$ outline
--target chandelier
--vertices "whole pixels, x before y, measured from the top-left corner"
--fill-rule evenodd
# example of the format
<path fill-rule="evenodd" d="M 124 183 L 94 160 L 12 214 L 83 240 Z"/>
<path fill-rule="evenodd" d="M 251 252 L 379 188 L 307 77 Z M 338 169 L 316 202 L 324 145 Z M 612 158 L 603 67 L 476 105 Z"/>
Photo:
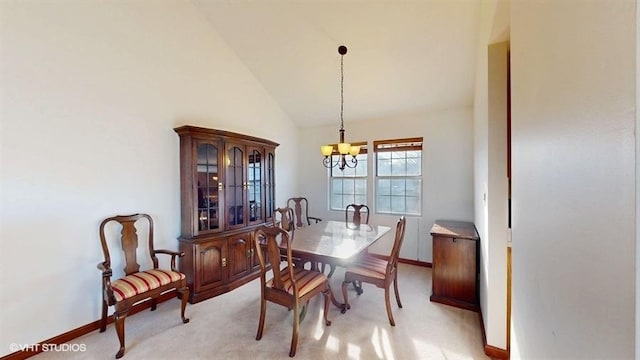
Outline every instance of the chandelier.
<path fill-rule="evenodd" d="M 337 166 L 342 172 L 346 167 L 353 168 L 357 165 L 357 161 L 356 157 L 360 151 L 360 146 L 353 146 L 349 143 L 346 143 L 344 139 L 343 111 L 344 105 L 344 81 L 343 58 L 347 51 L 346 46 L 340 45 L 338 51 L 341 57 L 341 81 L 340 86 L 341 96 L 340 119 L 339 142 L 337 145 L 337 155 L 339 155 L 338 161 L 334 163 L 332 157 L 334 153 L 334 145 L 325 145 L 321 146 L 321 152 L 324 157 L 323 164 L 326 168 L 332 168 Z M 352 157 L 347 161 L 347 155 Z"/>

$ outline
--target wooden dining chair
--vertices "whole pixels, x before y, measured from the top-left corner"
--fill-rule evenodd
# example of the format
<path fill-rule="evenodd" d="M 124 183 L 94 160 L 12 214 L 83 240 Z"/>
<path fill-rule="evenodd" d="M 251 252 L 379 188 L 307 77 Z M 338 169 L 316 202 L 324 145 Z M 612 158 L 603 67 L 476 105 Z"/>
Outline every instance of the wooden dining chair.
<path fill-rule="evenodd" d="M 278 227 L 286 231 L 292 232 L 291 231 L 295 230 L 294 215 L 293 209 L 288 207 L 278 208 L 274 209 L 273 223 L 274 227 Z"/>
<path fill-rule="evenodd" d="M 293 209 L 287 207 L 282 208 L 276 208 L 274 211 L 273 226 L 280 228 L 290 233 L 292 233 L 295 229 L 294 216 Z M 293 261 L 294 265 L 297 266 L 304 267 L 308 261 L 294 256 Z M 281 254 L 281 260 L 286 262 L 286 254 Z"/>
<path fill-rule="evenodd" d="M 328 319 L 329 302 L 331 292 L 328 277 L 320 272 L 293 266 L 291 241 L 288 231 L 275 227 L 260 226 L 255 232 L 254 239 L 260 265 L 261 292 L 260 315 L 256 340 L 260 340 L 263 334 L 266 312 L 266 302 L 270 301 L 294 311 L 293 320 L 293 329 L 289 357 L 295 356 L 298 339 L 298 332 L 302 307 L 306 305 L 310 299 L 319 294 L 324 294 L 324 318 L 326 327 L 332 324 Z M 281 246 L 286 246 L 287 259 L 285 268 L 281 268 Z M 273 271 L 273 278 L 267 281 L 266 276 L 269 271 Z"/>
<path fill-rule="evenodd" d="M 116 330 L 120 344 L 120 348 L 115 357 L 120 359 L 125 353 L 125 319 L 132 305 L 146 299 L 151 299 L 151 310 L 156 310 L 157 298 L 163 293 L 175 289 L 181 301 L 181 315 L 183 323 L 188 323 L 189 319 L 185 317 L 185 311 L 188 298 L 188 289 L 185 275 L 179 272 L 176 267 L 176 258 L 185 254 L 168 250 L 155 250 L 153 238 L 153 220 L 148 214 L 133 214 L 135 215 L 116 216 L 105 219 L 100 226 L 100 238 L 104 256 L 104 262 L 100 262 L 97 267 L 102 271 L 102 317 L 100 327 L 100 332 L 105 332 L 107 323 L 107 312 L 108 306 L 115 306 L 114 319 Z M 122 229 L 120 235 L 121 249 L 124 253 L 124 277 L 112 281 L 111 259 L 108 245 L 106 227 L 111 222 L 119 223 Z M 153 269 L 141 271 L 136 256 L 136 250 L 138 246 L 138 237 L 136 223 L 144 227 L 144 221 L 137 222 L 142 219 L 147 220 L 148 248 L 150 258 L 153 264 Z M 171 255 L 170 269 L 160 269 L 157 254 Z"/>
<path fill-rule="evenodd" d="M 312 221 L 315 223 L 322 221 L 322 219 L 315 217 L 309 216 L 308 202 L 307 198 L 303 197 L 292 197 L 287 200 L 287 207 L 291 207 L 294 211 L 295 217 L 295 226 L 297 227 L 310 226 Z"/>
<path fill-rule="evenodd" d="M 402 308 L 398 290 L 397 277 L 399 253 L 404 237 L 406 219 L 403 215 L 398 221 L 396 227 L 395 239 L 391 253 L 386 261 L 368 254 L 366 254 L 358 259 L 351 265 L 346 268 L 345 273 L 345 278 L 342 284 L 342 289 L 345 305 L 343 312 L 350 308 L 348 300 L 347 287 L 349 283 L 356 282 L 360 284 L 365 283 L 369 283 L 385 290 L 385 303 L 388 316 L 391 326 L 396 326 L 391 309 L 389 296 L 391 283 L 393 282 L 394 286 L 395 295 L 398 307 Z M 358 291 L 359 296 L 362 291 Z"/>
<path fill-rule="evenodd" d="M 294 209 L 294 215 L 295 222 L 294 226 L 297 228 L 308 226 L 310 226 L 312 222 L 317 224 L 323 220 L 320 218 L 309 216 L 308 200 L 304 197 L 292 197 L 287 200 L 287 207 Z M 325 268 L 325 264 L 317 262 L 311 262 L 311 269 L 318 270 L 324 273 Z M 334 274 L 331 271 L 330 274 Z"/>
<path fill-rule="evenodd" d="M 369 207 L 365 204 L 348 204 L 345 209 L 345 222 L 349 222 L 349 215 L 351 211 L 353 214 L 351 220 L 355 225 L 359 225 L 363 223 L 368 225 L 369 221 L 369 216 L 370 212 Z M 364 217 L 364 222 L 363 220 Z"/>

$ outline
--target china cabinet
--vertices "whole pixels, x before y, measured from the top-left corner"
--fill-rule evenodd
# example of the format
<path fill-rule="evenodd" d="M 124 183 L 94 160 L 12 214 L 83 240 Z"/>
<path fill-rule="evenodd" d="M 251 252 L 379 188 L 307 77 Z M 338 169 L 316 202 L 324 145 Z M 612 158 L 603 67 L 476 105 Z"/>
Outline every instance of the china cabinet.
<path fill-rule="evenodd" d="M 230 291 L 259 276 L 259 266 L 252 239 L 253 230 L 260 225 L 271 222 L 275 203 L 275 148 L 279 145 L 273 141 L 226 131 L 190 126 L 182 126 L 174 129 L 180 138 L 181 235 L 178 240 L 180 251 L 185 253 L 180 262 L 180 271 L 186 275 L 190 292 L 189 301 L 193 303 Z"/>

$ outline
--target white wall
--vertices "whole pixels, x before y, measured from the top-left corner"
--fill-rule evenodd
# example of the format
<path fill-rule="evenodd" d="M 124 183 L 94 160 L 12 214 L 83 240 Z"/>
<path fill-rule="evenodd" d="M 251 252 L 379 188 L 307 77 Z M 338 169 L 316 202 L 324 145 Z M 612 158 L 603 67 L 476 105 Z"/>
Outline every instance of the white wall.
<path fill-rule="evenodd" d="M 432 262 L 432 249 L 430 229 L 436 219 L 445 219 L 473 221 L 473 159 L 472 116 L 471 109 L 458 109 L 431 113 L 383 118 L 345 124 L 347 141 L 368 141 L 369 161 L 368 204 L 374 204 L 374 166 L 373 140 L 423 136 L 423 211 L 421 217 L 408 217 L 404 243 L 401 252 L 401 258 Z M 322 165 L 322 156 L 319 149 L 322 144 L 338 142 L 339 122 L 334 125 L 300 129 L 300 138 L 305 140 L 300 142 L 301 152 L 310 155 L 300 159 L 300 193 L 309 198 L 311 213 L 318 217 L 330 219 L 344 219 L 344 211 L 328 211 L 328 172 Z M 373 253 L 388 254 L 391 249 L 393 238 L 393 231 L 371 247 Z M 372 214 L 370 222 L 395 226 L 398 216 Z"/>
<path fill-rule="evenodd" d="M 535 359 L 569 358 L 582 359 L 634 359 L 635 241 L 635 120 L 635 1 L 622 1 L 513 1 L 511 7 L 513 224 L 513 324 L 511 342 L 512 358 Z"/>
<path fill-rule="evenodd" d="M 0 355 L 10 353 L 8 343 L 36 343 L 97 320 L 100 316 L 100 274 L 95 265 L 102 260 L 97 228 L 103 218 L 117 214 L 148 212 L 155 218 L 157 248 L 176 249 L 180 218 L 179 195 L 178 137 L 172 129 L 184 123 L 234 131 L 270 139 L 281 144 L 277 151 L 277 201 L 281 202 L 296 193 L 297 133 L 293 124 L 188 1 L 150 1 L 90 2 L 69 0 L 62 2 L 34 2 L 4 1 L 0 3 L 0 157 Z"/>
<path fill-rule="evenodd" d="M 506 296 L 507 264 L 506 260 L 508 219 L 507 155 L 507 105 L 506 101 L 507 89 L 507 59 L 508 43 L 504 42 L 508 28 L 508 18 L 504 19 L 504 1 L 484 1 L 481 10 L 481 18 L 479 31 L 474 110 L 474 197 L 475 223 L 481 239 L 480 282 L 480 302 L 487 345 L 501 349 L 507 349 Z M 489 45 L 498 39 L 503 41 L 497 44 Z"/>

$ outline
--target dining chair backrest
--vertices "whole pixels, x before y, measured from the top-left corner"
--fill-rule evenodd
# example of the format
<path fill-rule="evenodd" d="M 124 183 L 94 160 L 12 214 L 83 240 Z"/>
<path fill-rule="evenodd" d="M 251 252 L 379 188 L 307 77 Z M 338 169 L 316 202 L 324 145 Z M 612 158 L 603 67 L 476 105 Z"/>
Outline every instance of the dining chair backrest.
<path fill-rule="evenodd" d="M 295 228 L 294 218 L 294 214 L 293 209 L 288 207 L 278 208 L 274 209 L 273 224 L 275 227 L 279 227 L 286 231 L 293 231 Z"/>
<path fill-rule="evenodd" d="M 397 268 L 399 259 L 399 255 L 402 244 L 404 239 L 406 220 L 405 216 L 402 216 L 397 222 L 394 243 L 389 258 L 386 271 L 387 275 L 388 275 Z"/>
<path fill-rule="evenodd" d="M 280 246 L 286 244 L 286 260 L 287 264 L 286 271 L 289 271 L 288 277 L 293 278 L 292 254 L 290 237 L 288 232 L 278 227 L 273 227 L 261 226 L 256 232 L 255 237 L 258 242 L 263 241 L 263 243 L 257 243 L 256 248 L 261 270 L 261 277 L 264 287 L 266 282 L 266 275 L 269 270 L 269 263 L 273 274 L 273 288 L 285 291 L 283 278 L 286 277 L 280 266 L 282 260 Z M 297 286 L 293 281 L 293 291 L 294 297 L 297 293 Z"/>
<path fill-rule="evenodd" d="M 311 221 L 317 223 L 323 220 L 316 217 L 309 216 L 309 206 L 307 198 L 303 197 L 292 197 L 287 200 L 287 207 L 294 209 L 295 219 L 295 228 L 311 225 Z"/>
<path fill-rule="evenodd" d="M 352 220 L 351 222 L 357 225 L 363 224 L 369 224 L 369 216 L 370 212 L 369 207 L 365 204 L 349 204 L 345 209 L 345 222 L 349 222 L 349 214 L 351 210 L 353 213 Z M 364 217 L 364 222 L 363 220 Z"/>

